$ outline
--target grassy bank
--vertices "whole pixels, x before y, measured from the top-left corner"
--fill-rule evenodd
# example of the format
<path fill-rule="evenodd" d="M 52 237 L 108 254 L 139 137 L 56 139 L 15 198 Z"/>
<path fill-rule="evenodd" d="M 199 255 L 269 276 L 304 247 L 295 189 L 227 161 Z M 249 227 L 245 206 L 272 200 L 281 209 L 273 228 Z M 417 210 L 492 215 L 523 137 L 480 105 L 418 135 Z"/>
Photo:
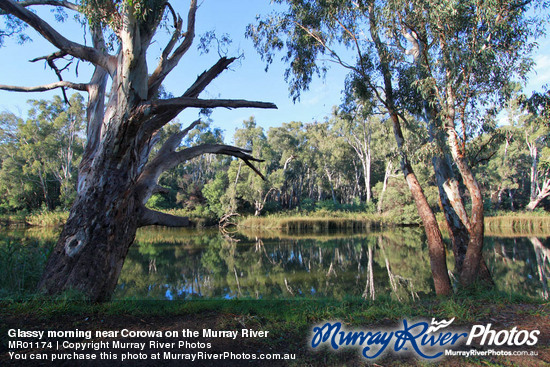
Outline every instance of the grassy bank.
<path fill-rule="evenodd" d="M 483 290 L 479 288 L 471 290 L 458 292 L 450 298 L 439 298 L 435 296 L 429 296 L 419 300 L 395 300 L 388 296 L 381 295 L 374 300 L 352 297 L 343 300 L 296 298 L 277 300 L 233 299 L 214 299 L 177 301 L 137 300 L 120 300 L 102 303 L 90 303 L 82 299 L 78 293 L 70 292 L 51 298 L 47 298 L 40 295 L 31 295 L 23 299 L 0 299 L 0 315 L 25 318 L 30 315 L 44 319 L 70 314 L 87 314 L 94 313 L 108 315 L 161 316 L 192 314 L 203 312 L 217 312 L 254 315 L 265 318 L 266 322 L 291 321 L 301 324 L 305 321 L 321 321 L 327 319 L 338 319 L 354 324 L 377 321 L 381 319 L 396 320 L 406 317 L 432 317 L 443 318 L 456 317 L 465 322 L 469 322 L 491 316 L 491 307 L 503 307 L 516 304 L 532 305 L 537 306 L 537 315 L 550 317 L 550 304 L 547 300 L 494 290 Z"/>
<path fill-rule="evenodd" d="M 379 214 L 373 214 L 342 212 L 336 212 L 322 211 L 299 214 L 278 214 L 261 217 L 256 217 L 252 216 L 246 217 L 238 223 L 239 228 L 256 229 L 274 229 L 288 231 L 311 231 L 348 230 L 364 230 L 394 225 L 399 225 L 390 218 Z"/>
<path fill-rule="evenodd" d="M 242 229 L 263 230 L 279 230 L 292 232 L 297 231 L 318 232 L 340 230 L 352 230 L 356 231 L 395 226 L 410 225 L 402 223 L 396 218 L 387 215 L 375 213 L 352 212 L 320 210 L 309 212 L 285 212 L 258 217 L 252 216 L 240 218 L 238 225 Z M 485 216 L 485 227 L 487 235 L 500 236 L 550 236 L 550 213 L 540 212 L 500 212 Z M 0 216 L 0 226 L 25 226 L 54 227 L 63 225 L 68 217 L 68 211 L 62 212 L 44 212 L 25 215 L 21 214 L 5 215 Z M 189 217 L 193 227 L 199 228 L 217 225 L 217 218 L 195 216 L 191 213 L 183 210 L 165 210 L 164 212 L 174 215 Z M 438 219 L 441 229 L 446 231 L 443 215 L 439 212 Z"/>
<path fill-rule="evenodd" d="M 533 213 L 526 212 L 522 213 L 509 213 L 501 214 L 485 218 L 485 227 L 487 235 L 504 236 L 539 236 L 550 235 L 550 214 L 546 213 Z"/>
<path fill-rule="evenodd" d="M 312 212 L 307 213 L 274 214 L 262 217 L 255 217 L 251 216 L 243 218 L 238 224 L 239 228 L 258 230 L 279 230 L 291 232 L 297 231 L 320 232 L 332 230 L 363 230 L 404 225 L 392 217 L 381 214 L 338 212 Z M 495 236 L 550 236 L 550 213 L 541 212 L 508 212 L 485 217 L 486 235 Z M 445 232 L 446 226 L 443 216 L 439 214 L 438 219 L 441 229 Z"/>

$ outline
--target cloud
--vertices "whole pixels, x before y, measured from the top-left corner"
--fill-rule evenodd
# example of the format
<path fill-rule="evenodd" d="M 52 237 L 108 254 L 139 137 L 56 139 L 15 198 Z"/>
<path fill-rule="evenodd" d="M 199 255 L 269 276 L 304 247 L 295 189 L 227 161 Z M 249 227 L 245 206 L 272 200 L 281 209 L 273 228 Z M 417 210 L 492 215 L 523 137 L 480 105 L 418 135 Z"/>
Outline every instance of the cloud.
<path fill-rule="evenodd" d="M 526 89 L 529 91 L 542 91 L 542 86 L 550 84 L 550 55 L 546 54 L 540 54 L 536 56 L 535 55 L 534 60 L 536 64 L 533 71 L 530 73 L 530 77 Z"/>

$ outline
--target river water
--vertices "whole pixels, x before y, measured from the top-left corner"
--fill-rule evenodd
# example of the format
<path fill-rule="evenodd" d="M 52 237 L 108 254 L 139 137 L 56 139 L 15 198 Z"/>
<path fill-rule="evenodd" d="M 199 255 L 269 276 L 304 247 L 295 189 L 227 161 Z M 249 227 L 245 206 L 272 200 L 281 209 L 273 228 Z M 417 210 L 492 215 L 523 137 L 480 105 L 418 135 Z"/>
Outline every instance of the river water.
<path fill-rule="evenodd" d="M 361 233 L 340 232 L 330 233 L 235 232 L 229 238 L 214 230 L 205 231 L 161 228 L 151 228 L 139 231 L 135 244 L 130 250 L 114 295 L 114 299 L 182 299 L 205 298 L 269 299 L 292 298 L 324 298 L 343 299 L 350 296 L 367 298 L 390 297 L 400 300 L 419 298 L 434 292 L 424 234 L 417 228 L 400 228 L 377 232 Z M 547 277 L 550 272 L 550 237 L 504 237 L 488 236 L 485 241 L 485 258 L 499 290 L 535 297 L 548 297 Z M 453 270 L 454 259 L 449 249 L 448 258 L 449 271 Z"/>
<path fill-rule="evenodd" d="M 200 298 L 235 299 L 330 298 L 362 297 L 367 298 L 390 297 L 399 300 L 420 298 L 433 293 L 429 261 L 424 235 L 420 228 L 394 228 L 386 231 L 362 233 L 344 232 L 304 233 L 260 232 L 235 232 L 228 237 L 215 230 L 200 230 L 157 228 L 140 229 L 126 260 L 113 299 L 189 299 Z M 484 256 L 499 290 L 534 297 L 548 298 L 547 278 L 550 273 L 550 236 L 528 237 L 508 237 L 502 236 L 488 236 L 485 240 Z M 34 292 L 47 257 L 59 234 L 57 230 L 41 228 L 0 231 L 0 298 Z M 450 248 L 447 259 L 449 269 L 452 273 L 454 260 Z"/>

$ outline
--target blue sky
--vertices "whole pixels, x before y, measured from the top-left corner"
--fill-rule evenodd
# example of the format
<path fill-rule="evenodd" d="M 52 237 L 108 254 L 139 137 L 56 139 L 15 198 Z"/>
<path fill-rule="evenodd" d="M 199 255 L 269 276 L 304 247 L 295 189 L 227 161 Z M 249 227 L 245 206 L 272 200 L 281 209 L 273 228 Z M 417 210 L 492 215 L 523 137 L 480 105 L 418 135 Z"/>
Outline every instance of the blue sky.
<path fill-rule="evenodd" d="M 230 110 L 217 108 L 211 116 L 214 125 L 225 130 L 226 140 L 230 140 L 235 128 L 240 127 L 243 121 L 254 114 L 259 125 L 265 128 L 292 121 L 320 121 L 330 114 L 333 105 L 341 104 L 341 92 L 347 71 L 335 66 L 331 68 L 324 79 L 315 79 L 308 92 L 303 93 L 300 101 L 294 104 L 288 94 L 288 87 L 283 78 L 285 66 L 280 62 L 276 62 L 265 72 L 265 64 L 253 48 L 252 41 L 244 37 L 246 26 L 255 20 L 257 14 L 265 15 L 273 9 L 268 0 L 241 0 L 237 1 L 203 0 L 197 13 L 197 36 L 195 45 L 171 74 L 164 83 L 167 90 L 175 95 L 182 94 L 198 75 L 219 60 L 216 50 L 201 56 L 196 48 L 200 35 L 214 29 L 218 35 L 228 33 L 233 41 L 226 56 L 245 55 L 214 81 L 200 97 L 205 98 L 223 98 L 244 99 L 275 102 L 279 110 L 242 109 Z M 41 62 L 29 63 L 30 59 L 48 54 L 57 50 L 34 32 L 28 31 L 33 41 L 20 46 L 9 40 L 0 51 L 0 84 L 31 86 L 57 81 L 55 74 Z M 539 51 L 533 56 L 536 64 L 526 91 L 541 90 L 543 85 L 550 84 L 550 43 L 548 39 L 539 40 Z M 19 93 L 0 91 L 0 111 L 9 111 L 24 117 L 28 107 L 25 102 L 29 99 L 47 99 L 61 92 L 33 93 Z M 69 21 L 58 27 L 67 38 L 77 42 L 83 42 L 83 34 L 80 27 Z M 160 32 L 155 43 L 150 46 L 151 59 L 148 64 L 151 70 L 156 66 L 155 58 L 164 46 L 169 34 Z M 76 77 L 74 67 L 64 74 L 66 80 L 87 82 L 89 78 L 91 68 L 82 63 L 77 68 L 80 76 Z M 178 117 L 182 123 L 195 120 L 198 114 L 198 110 L 186 110 Z M 186 19 L 188 1 L 175 1 L 174 5 L 177 11 Z M 46 8 L 37 10 L 52 24 L 56 24 L 50 12 Z"/>

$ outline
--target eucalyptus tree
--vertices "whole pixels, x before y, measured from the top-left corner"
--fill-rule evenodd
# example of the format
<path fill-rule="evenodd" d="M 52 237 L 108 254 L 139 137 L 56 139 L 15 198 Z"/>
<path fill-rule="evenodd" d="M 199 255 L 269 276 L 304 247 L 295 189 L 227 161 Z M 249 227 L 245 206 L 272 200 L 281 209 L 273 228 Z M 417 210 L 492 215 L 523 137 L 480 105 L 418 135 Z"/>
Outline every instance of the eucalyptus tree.
<path fill-rule="evenodd" d="M 0 156 L 0 188 L 3 198 L 2 206 L 9 210 L 36 210 L 41 208 L 54 209 L 59 206 L 67 207 L 74 198 L 76 187 L 75 169 L 82 155 L 83 147 L 82 133 L 85 108 L 81 95 L 75 94 L 70 97 L 70 105 L 65 104 L 61 98 L 55 96 L 53 100 L 29 100 L 30 106 L 27 120 L 17 119 L 14 114 L 5 113 L 0 116 Z"/>
<path fill-rule="evenodd" d="M 198 5 L 196 0 L 190 0 L 186 24 L 166 0 L 147 1 L 143 0 L 22 1 L 0 0 L 0 8 L 4 22 L 0 37 L 14 34 L 22 38 L 25 26 L 31 27 L 58 50 L 47 56 L 40 56 L 35 60 L 46 60 L 59 77 L 59 81 L 35 87 L 1 85 L 0 89 L 23 92 L 47 90 L 57 88 L 70 88 L 88 93 L 87 112 L 87 143 L 79 168 L 77 196 L 58 242 L 51 254 L 39 285 L 40 289 L 47 294 L 55 294 L 71 288 L 81 291 L 94 302 L 109 299 L 118 279 L 123 263 L 138 227 L 153 224 L 175 226 L 188 225 L 187 218 L 174 217 L 147 209 L 145 205 L 155 189 L 160 173 L 194 157 L 207 153 L 228 155 L 241 158 L 249 165 L 255 159 L 242 149 L 222 144 L 205 144 L 178 150 L 181 140 L 198 121 L 171 136 L 159 149 L 154 158 L 149 158 L 151 150 L 157 141 L 157 132 L 186 108 L 246 107 L 275 108 L 275 104 L 243 100 L 219 99 L 199 99 L 200 93 L 236 59 L 222 57 L 196 79 L 182 95 L 174 98 L 158 98 L 160 86 L 176 67 L 193 43 Z M 67 38 L 41 16 L 43 8 L 53 7 L 82 16 L 86 34 L 90 35 L 90 45 L 80 44 Z M 77 83 L 62 79 L 58 63 L 64 56 L 92 64 L 93 73 L 89 83 Z M 159 56 L 157 66 L 148 67 L 148 50 L 154 39 L 155 33 L 165 18 L 173 19 L 172 36 Z M 107 36 L 115 47 L 108 48 Z"/>
<path fill-rule="evenodd" d="M 520 127 L 511 125 L 507 125 L 499 128 L 497 132 L 500 138 L 494 138 L 495 135 L 489 136 L 481 136 L 471 142 L 468 149 L 470 160 L 475 159 L 479 164 L 471 164 L 482 188 L 487 196 L 489 196 L 493 209 L 498 210 L 506 208 L 513 210 L 517 209 L 517 199 L 516 194 L 524 188 L 525 175 L 523 174 L 529 170 L 528 155 L 524 150 L 524 134 Z M 492 140 L 500 140 L 484 154 L 479 152 L 486 146 L 493 145 Z"/>
<path fill-rule="evenodd" d="M 372 192 L 371 187 L 371 179 L 373 155 L 372 146 L 371 146 L 374 124 L 380 121 L 374 121 L 374 118 L 362 114 L 361 108 L 357 113 L 353 113 L 343 117 L 338 118 L 338 111 L 333 111 L 334 120 L 333 123 L 333 128 L 339 131 L 345 141 L 353 150 L 360 161 L 363 174 L 364 184 L 365 200 L 367 203 L 371 201 Z"/>
<path fill-rule="evenodd" d="M 389 16 L 385 3 L 374 1 L 329 1 L 323 2 L 304 0 L 277 0 L 276 3 L 288 5 L 285 10 L 258 21 L 256 25 L 250 25 L 247 34 L 254 40 L 257 49 L 268 63 L 272 62 L 276 52 L 284 48 L 287 52 L 282 59 L 290 65 L 285 74 L 289 83 L 291 95 L 296 99 L 302 91 L 307 89 L 313 77 L 326 70 L 327 65 L 320 60 L 324 57 L 350 71 L 349 83 L 364 102 L 376 100 L 379 107 L 387 116 L 391 120 L 401 163 L 401 168 L 415 202 L 426 232 L 432 270 L 436 293 L 440 295 L 450 294 L 452 290 L 447 269 L 445 248 L 437 221 L 413 169 L 406 151 L 402 125 L 406 119 L 395 88 L 395 80 L 406 55 L 395 46 L 395 40 L 388 38 L 388 28 L 384 21 Z"/>
<path fill-rule="evenodd" d="M 273 127 L 268 130 L 267 139 L 268 145 L 272 147 L 276 147 L 277 154 L 273 157 L 278 159 L 278 168 L 274 170 L 271 177 L 271 181 L 279 190 L 279 195 L 278 200 L 281 207 L 290 209 L 300 205 L 300 201 L 304 182 L 315 182 L 316 174 L 311 157 L 312 150 L 308 148 L 308 142 L 303 123 L 293 121 L 288 123 L 284 123 L 279 127 Z"/>
<path fill-rule="evenodd" d="M 543 124 L 541 124 L 539 119 L 535 119 L 529 123 L 525 125 L 525 142 L 528 148 L 531 160 L 530 175 L 530 189 L 529 202 L 525 209 L 532 211 L 538 206 L 543 199 L 550 196 L 550 142 L 549 135 L 550 129 Z"/>
<path fill-rule="evenodd" d="M 265 161 L 256 165 L 261 174 L 260 175 L 251 170 L 245 169 L 241 170 L 240 165 L 238 170 L 239 174 L 235 183 L 236 194 L 243 200 L 250 204 L 254 209 L 254 215 L 259 217 L 269 197 L 275 193 L 278 189 L 272 184 L 270 175 L 278 163 L 274 158 L 275 154 L 272 147 L 267 144 L 267 138 L 262 127 L 258 126 L 254 117 L 251 117 L 247 120 L 243 121 L 243 128 L 237 129 L 234 134 L 234 140 L 236 145 L 241 146 L 251 151 L 254 156 Z"/>
<path fill-rule="evenodd" d="M 469 240 L 461 271 L 461 283 L 468 286 L 476 279 L 481 264 L 484 233 L 484 213 L 482 192 L 466 157 L 466 146 L 470 137 L 483 123 L 482 112 L 488 108 L 498 106 L 514 77 L 524 78 L 532 64 L 529 54 L 533 46 L 528 37 L 538 36 L 539 29 L 532 27 L 533 19 L 526 14 L 532 2 L 519 2 L 512 0 L 493 2 L 462 1 L 458 2 L 411 0 L 388 1 L 388 26 L 399 48 L 403 44 L 409 47 L 406 51 L 414 60 L 416 79 L 408 86 L 416 89 L 425 101 L 424 112 L 425 118 L 439 131 L 445 134 L 445 140 L 452 158 L 469 193 L 472 208 L 470 215 L 464 215 L 462 200 L 454 200 L 458 192 L 458 186 L 448 187 L 446 192 L 464 227 L 468 230 Z"/>
<path fill-rule="evenodd" d="M 76 178 L 75 172 L 82 155 L 84 142 L 82 138 L 85 116 L 85 106 L 82 96 L 75 93 L 69 98 L 69 104 L 65 104 L 59 96 L 54 96 L 52 101 L 41 100 L 32 102 L 34 106 L 29 113 L 29 119 L 40 125 L 37 130 L 47 127 L 41 142 L 44 149 L 36 148 L 45 152 L 50 152 L 50 156 L 46 157 L 45 162 L 46 168 L 55 178 L 59 186 L 60 192 L 59 202 L 67 210 L 74 199 L 76 188 Z"/>

